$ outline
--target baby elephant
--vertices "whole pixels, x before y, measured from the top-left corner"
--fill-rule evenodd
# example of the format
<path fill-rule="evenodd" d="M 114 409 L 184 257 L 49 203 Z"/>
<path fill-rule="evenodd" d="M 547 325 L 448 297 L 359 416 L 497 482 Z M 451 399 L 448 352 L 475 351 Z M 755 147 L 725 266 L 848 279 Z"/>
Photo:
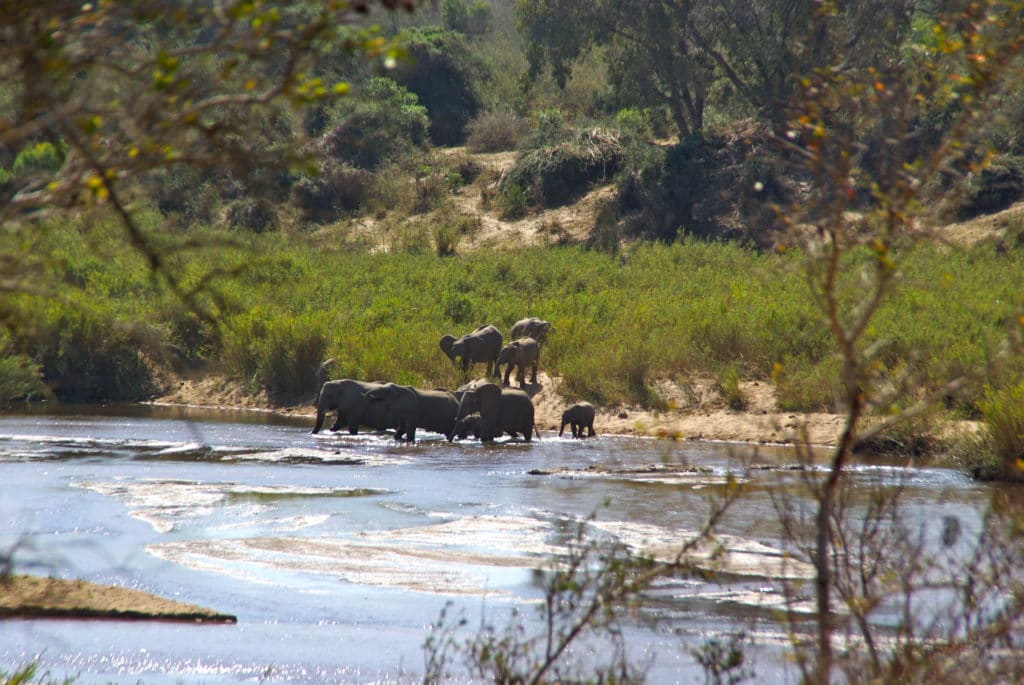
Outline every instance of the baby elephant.
<path fill-rule="evenodd" d="M 474 414 L 465 417 L 457 421 L 454 431 L 454 435 L 459 439 L 463 440 L 472 435 L 474 439 L 479 439 L 481 434 L 480 425 L 480 414 Z"/>
<path fill-rule="evenodd" d="M 559 436 L 563 435 L 564 429 L 566 424 L 570 424 L 572 434 L 574 438 L 580 438 L 584 437 L 583 431 L 585 427 L 588 430 L 587 437 L 596 435 L 593 426 L 595 415 L 595 408 L 588 402 L 580 402 L 570 407 L 563 412 L 561 422 Z"/>
<path fill-rule="evenodd" d="M 540 348 L 536 340 L 529 337 L 525 337 L 516 340 L 502 347 L 498 355 L 495 365 L 495 373 L 500 375 L 500 367 L 506 366 L 503 382 L 505 386 L 509 385 L 511 369 L 517 367 L 517 379 L 521 388 L 525 381 L 525 367 L 531 367 L 531 383 L 536 384 Z"/>

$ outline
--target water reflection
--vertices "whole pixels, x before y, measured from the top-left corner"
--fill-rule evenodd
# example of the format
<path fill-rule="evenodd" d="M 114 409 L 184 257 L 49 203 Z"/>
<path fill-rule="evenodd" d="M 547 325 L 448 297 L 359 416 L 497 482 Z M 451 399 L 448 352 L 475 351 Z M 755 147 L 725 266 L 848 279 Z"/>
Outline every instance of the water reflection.
<path fill-rule="evenodd" d="M 779 502 L 807 503 L 805 483 L 821 477 L 821 469 L 800 467 L 786 447 L 690 443 L 604 435 L 581 441 L 545 434 L 540 442 L 483 446 L 427 434 L 415 445 L 397 444 L 387 435 L 309 434 L 310 420 L 263 413 L 135 405 L 0 416 L 0 549 L 31 539 L 15 556 L 20 567 L 46 564 L 52 574 L 127 585 L 236 614 L 238 627 L 216 629 L 36 621 L 0 624 L 0 664 L 16 665 L 44 650 L 44 664 L 60 673 L 86 673 L 86 680 L 121 682 L 232 681 L 262 677 L 265 682 L 416 680 L 426 628 L 453 597 L 470 613 L 536 603 L 544 570 L 564 554 L 580 527 L 658 558 L 668 558 L 703 525 L 710 503 L 732 482 L 742 483 L 745 493 L 724 518 L 716 544 L 693 550 L 693 575 L 666 578 L 637 609 L 639 615 L 660 618 L 656 628 L 639 621 L 630 631 L 638 652 L 654 656 L 651 682 L 676 682 L 697 669 L 679 642 L 749 627 L 751 617 L 770 622 L 780 608 L 805 611 L 804 597 L 789 598 L 783 580 L 806 580 L 809 569 L 786 555 L 779 523 Z M 976 537 L 990 490 L 953 471 L 866 464 L 852 469 L 850 512 L 868 507 L 877 489 L 902 491 L 909 523 L 927 527 L 929 545 L 942 546 L 952 518 L 960 528 L 956 546 Z M 779 668 L 784 640 L 773 643 L 763 630 L 769 670 Z M 996 491 L 1002 507 L 1015 507 L 1013 494 Z"/>

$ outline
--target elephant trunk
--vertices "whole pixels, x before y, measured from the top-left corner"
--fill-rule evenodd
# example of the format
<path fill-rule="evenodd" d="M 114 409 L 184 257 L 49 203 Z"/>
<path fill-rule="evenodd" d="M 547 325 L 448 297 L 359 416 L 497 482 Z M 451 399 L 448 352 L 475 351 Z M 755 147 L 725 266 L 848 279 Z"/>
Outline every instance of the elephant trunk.
<path fill-rule="evenodd" d="M 325 412 L 318 408 L 316 422 L 314 427 L 311 432 L 313 434 L 317 434 L 321 429 L 323 425 L 325 416 Z"/>
<path fill-rule="evenodd" d="M 568 421 L 563 418 L 562 422 L 561 423 L 558 435 L 560 437 L 563 435 L 564 429 Z"/>

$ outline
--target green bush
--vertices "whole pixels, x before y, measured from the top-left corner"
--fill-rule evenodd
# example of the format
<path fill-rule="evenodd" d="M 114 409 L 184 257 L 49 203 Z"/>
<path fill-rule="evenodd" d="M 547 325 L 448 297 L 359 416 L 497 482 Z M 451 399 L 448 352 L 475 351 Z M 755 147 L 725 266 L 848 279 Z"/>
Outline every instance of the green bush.
<path fill-rule="evenodd" d="M 369 80 L 349 105 L 349 109 L 341 111 L 333 117 L 338 120 L 318 140 L 318 151 L 332 159 L 361 169 L 374 170 L 386 163 L 426 145 L 430 123 L 427 110 L 416 95 L 389 78 L 378 77 Z"/>
<path fill-rule="evenodd" d="M 292 203 L 300 212 L 302 219 L 307 222 L 328 223 L 336 220 L 358 209 L 367 202 L 374 175 L 364 170 L 331 162 L 322 165 L 317 175 L 303 177 L 292 189 Z"/>
<path fill-rule="evenodd" d="M 43 372 L 43 380 L 59 400 L 66 402 L 130 401 L 150 398 L 158 389 L 151 372 L 151 360 L 159 360 L 162 354 L 159 350 L 157 332 L 147 329 L 144 323 L 123 321 L 111 311 L 102 311 L 81 303 L 79 307 L 60 310 L 54 308 L 46 313 L 40 336 L 30 348 L 30 354 L 38 360 Z"/>
<path fill-rule="evenodd" d="M 514 183 L 504 185 L 500 192 L 499 198 L 500 208 L 500 217 L 505 220 L 514 220 L 524 217 L 527 213 L 529 202 L 526 194 L 521 186 Z"/>
<path fill-rule="evenodd" d="M 257 233 L 276 230 L 278 226 L 278 216 L 273 204 L 264 199 L 245 198 L 235 202 L 228 208 L 227 221 L 233 227 Z"/>
<path fill-rule="evenodd" d="M 8 349 L 0 346 L 0 407 L 14 400 L 31 399 L 45 395 L 46 388 L 41 379 L 41 367 L 25 354 L 14 354 Z"/>
<path fill-rule="evenodd" d="M 651 116 L 649 110 L 635 107 L 621 109 L 615 116 L 615 121 L 616 125 L 623 134 L 634 135 L 650 139 L 653 135 L 653 130 L 651 122 Z"/>
<path fill-rule="evenodd" d="M 60 150 L 50 142 L 41 142 L 26 147 L 19 152 L 12 165 L 11 172 L 16 176 L 26 174 L 55 172 L 63 165 L 64 151 Z"/>
<path fill-rule="evenodd" d="M 980 404 L 985 433 L 985 445 L 992 456 L 998 472 L 1006 479 L 1019 481 L 1024 479 L 1024 383 L 999 389 L 989 388 Z"/>
<path fill-rule="evenodd" d="M 523 150 L 531 150 L 539 148 L 553 146 L 565 141 L 571 136 L 571 130 L 567 127 L 564 115 L 557 109 L 550 108 L 536 111 L 533 116 L 531 124 L 532 133 L 523 145 Z"/>

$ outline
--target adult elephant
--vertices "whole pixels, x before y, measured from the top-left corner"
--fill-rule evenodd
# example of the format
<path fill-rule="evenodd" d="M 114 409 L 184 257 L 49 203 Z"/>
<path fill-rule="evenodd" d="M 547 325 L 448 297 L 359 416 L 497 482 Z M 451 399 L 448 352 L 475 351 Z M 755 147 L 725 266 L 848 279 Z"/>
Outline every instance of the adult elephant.
<path fill-rule="evenodd" d="M 397 428 L 399 424 L 397 414 L 380 403 L 370 403 L 365 394 L 385 384 L 378 382 L 365 382 L 349 379 L 342 379 L 324 382 L 317 397 L 317 417 L 312 433 L 316 434 L 321 430 L 327 413 L 336 411 L 336 419 L 330 430 L 335 431 L 346 424 L 350 434 L 355 435 L 361 425 L 377 430 L 384 430 L 390 428 Z"/>
<path fill-rule="evenodd" d="M 499 330 L 492 325 L 487 324 L 479 327 L 473 331 L 459 338 L 449 335 L 442 337 L 439 343 L 442 350 L 452 361 L 460 364 L 463 371 L 467 372 L 472 364 L 480 362 L 487 364 L 487 376 L 498 375 L 494 363 L 502 347 L 503 337 Z"/>
<path fill-rule="evenodd" d="M 536 430 L 534 422 L 534 407 L 529 395 L 521 390 L 504 388 L 494 383 L 485 383 L 463 391 L 456 417 L 456 424 L 465 417 L 476 412 L 480 413 L 479 431 L 482 442 L 489 442 L 504 432 L 515 438 L 521 433 L 526 442 L 530 442 L 533 434 Z M 453 429 L 448 436 L 449 442 L 454 439 L 455 434 Z"/>
<path fill-rule="evenodd" d="M 329 380 L 330 370 L 336 363 L 336 359 L 332 357 L 326 360 L 320 364 L 314 374 L 315 392 L 313 403 L 314 407 L 318 405 L 321 389 L 324 384 Z"/>
<path fill-rule="evenodd" d="M 537 372 L 540 353 L 540 347 L 537 341 L 529 336 L 514 341 L 502 347 L 496 361 L 497 376 L 501 374 L 501 367 L 505 365 L 505 372 L 502 385 L 509 386 L 510 374 L 513 367 L 517 367 L 517 380 L 521 388 L 525 381 L 525 367 L 530 366 L 532 370 L 531 381 L 534 385 L 537 381 Z"/>
<path fill-rule="evenodd" d="M 396 415 L 400 423 L 394 439 L 405 439 L 414 443 L 417 428 L 449 436 L 454 429 L 459 405 L 459 401 L 453 393 L 442 389 L 424 390 L 392 383 L 388 383 L 366 393 L 371 405 L 383 405 L 382 413 Z"/>
<path fill-rule="evenodd" d="M 580 438 L 584 437 L 584 429 L 586 428 L 588 432 L 588 437 L 596 435 L 593 426 L 595 415 L 595 410 L 592 404 L 588 402 L 579 402 L 566 409 L 562 414 L 559 435 L 560 438 L 564 431 L 565 426 L 569 424 L 574 438 Z"/>
<path fill-rule="evenodd" d="M 518 320 L 511 329 L 510 337 L 516 339 L 526 337 L 532 338 L 542 345 L 545 341 L 552 327 L 548 321 L 533 317 Z"/>

